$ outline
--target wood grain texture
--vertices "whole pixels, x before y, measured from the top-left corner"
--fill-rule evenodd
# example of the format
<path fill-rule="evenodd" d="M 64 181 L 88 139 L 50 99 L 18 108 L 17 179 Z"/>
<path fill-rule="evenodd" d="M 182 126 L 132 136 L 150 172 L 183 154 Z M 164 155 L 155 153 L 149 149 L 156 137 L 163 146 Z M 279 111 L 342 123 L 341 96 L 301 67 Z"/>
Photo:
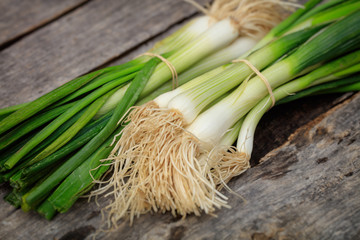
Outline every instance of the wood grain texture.
<path fill-rule="evenodd" d="M 34 0 L 30 1 L 16 0 L 2 0 L 0 3 L 0 8 L 1 12 L 0 17 L 0 46 L 10 42 L 48 23 L 88 1 L 89 0 L 54 0 L 50 1 L 44 0 Z"/>
<path fill-rule="evenodd" d="M 125 221 L 118 231 L 107 235 L 100 235 L 99 239 L 295 239 L 356 239 L 360 234 L 360 193 L 357 189 L 360 183 L 360 128 L 359 124 L 360 112 L 360 95 L 335 95 L 324 97 L 314 97 L 274 108 L 263 119 L 256 134 L 254 162 L 264 161 L 230 182 L 230 187 L 244 198 L 246 202 L 227 192 L 232 209 L 222 209 L 217 211 L 218 218 L 204 215 L 200 217 L 191 216 L 184 220 L 173 217 L 169 214 L 148 214 L 140 217 L 131 228 Z M 25 37 L 0 53 L 0 107 L 33 99 L 74 77 L 89 71 L 100 66 L 117 64 L 133 57 L 145 51 L 156 41 L 178 28 L 195 10 L 190 6 L 178 0 L 157 1 L 153 0 L 139 1 L 94 0 L 65 16 Z M 87 203 L 87 199 L 81 199 L 65 214 L 60 214 L 50 223 L 34 212 L 25 213 L 12 207 L 2 199 L 9 190 L 5 184 L 0 189 L 0 239 L 57 239 L 61 240 L 74 239 L 91 239 L 89 235 L 99 228 L 101 221 L 99 209 L 94 202 Z M 105 199 L 100 199 L 100 203 L 104 205 Z"/>
<path fill-rule="evenodd" d="M 0 106 L 4 107 L 34 99 L 73 78 L 117 58 L 131 49 L 162 32 L 166 31 L 170 26 L 181 21 L 194 14 L 196 10 L 193 6 L 182 1 L 167 0 L 159 1 L 149 1 L 135 0 L 130 2 L 125 0 L 111 0 L 101 1 L 90 1 L 89 3 L 28 36 L 0 52 L 0 96 Z"/>

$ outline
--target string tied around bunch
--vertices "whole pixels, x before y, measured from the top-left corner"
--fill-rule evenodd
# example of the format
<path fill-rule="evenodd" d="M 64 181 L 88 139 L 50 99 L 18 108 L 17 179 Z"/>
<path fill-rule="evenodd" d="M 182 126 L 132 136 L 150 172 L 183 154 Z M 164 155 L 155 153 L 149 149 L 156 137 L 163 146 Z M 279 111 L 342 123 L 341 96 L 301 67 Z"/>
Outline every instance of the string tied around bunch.
<path fill-rule="evenodd" d="M 172 76 L 172 88 L 173 90 L 178 87 L 178 75 L 176 69 L 172 63 L 164 57 L 158 54 L 153 53 L 149 52 L 147 52 L 140 55 L 141 56 L 149 56 L 159 58 L 162 62 L 166 64 L 171 72 Z"/>
<path fill-rule="evenodd" d="M 265 76 L 249 61 L 245 59 L 236 59 L 231 62 L 236 63 L 242 62 L 246 64 L 263 82 L 265 85 L 269 93 L 270 99 L 271 97 L 272 104 L 271 108 L 275 105 L 276 101 L 273 93 L 272 88 L 269 82 Z"/>

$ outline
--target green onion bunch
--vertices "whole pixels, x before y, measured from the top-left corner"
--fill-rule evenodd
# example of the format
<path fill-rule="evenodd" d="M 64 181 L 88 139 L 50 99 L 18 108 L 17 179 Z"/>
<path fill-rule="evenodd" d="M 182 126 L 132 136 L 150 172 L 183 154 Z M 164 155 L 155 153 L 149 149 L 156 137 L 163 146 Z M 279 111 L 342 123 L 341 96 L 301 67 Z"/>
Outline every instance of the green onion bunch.
<path fill-rule="evenodd" d="M 0 182 L 8 182 L 13 189 L 4 199 L 17 207 L 21 207 L 24 211 L 35 210 L 50 220 L 57 212 L 66 212 L 76 200 L 90 190 L 93 186 L 112 166 L 106 159 L 112 151 L 111 144 L 122 138 L 118 133 L 125 127 L 118 122 L 126 118 L 133 106 L 145 103 L 165 92 L 172 90 L 172 73 L 167 65 L 158 58 L 142 55 L 126 63 L 98 70 L 79 77 L 40 97 L 34 101 L 0 109 Z M 178 84 L 187 88 L 185 84 L 196 77 L 201 83 L 211 76 L 219 73 L 234 59 L 248 52 L 270 29 L 282 20 L 284 9 L 290 7 L 273 0 L 236 0 L 230 1 L 216 0 L 208 10 L 208 15 L 195 18 L 178 31 L 156 44 L 149 52 L 164 57 L 176 70 L 179 75 Z"/>

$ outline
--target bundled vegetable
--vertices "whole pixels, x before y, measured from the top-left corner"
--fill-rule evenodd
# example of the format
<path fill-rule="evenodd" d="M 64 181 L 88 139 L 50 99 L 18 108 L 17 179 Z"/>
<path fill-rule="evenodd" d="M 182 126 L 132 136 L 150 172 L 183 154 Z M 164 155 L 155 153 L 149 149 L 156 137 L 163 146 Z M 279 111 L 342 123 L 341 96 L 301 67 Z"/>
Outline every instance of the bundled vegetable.
<path fill-rule="evenodd" d="M 342 1 L 334 0 L 315 7 L 321 1 L 312 0 L 274 28 L 282 19 L 283 11 L 293 4 L 270 0 L 216 0 L 206 12 L 207 16 L 201 16 L 191 21 L 181 29 L 157 44 L 150 50 L 151 56 L 140 56 L 122 65 L 105 68 L 78 78 L 33 101 L 0 110 L 0 181 L 9 182 L 13 189 L 5 198 L 8 202 L 27 211 L 33 208 L 49 220 L 58 212 L 66 212 L 78 198 L 90 190 L 98 182 L 101 186 L 90 195 L 105 194 L 112 198 L 112 203 L 104 208 L 110 226 L 116 227 L 121 218 L 128 216 L 132 222 L 135 216 L 151 211 L 158 212 L 170 211 L 174 215 L 210 213 L 221 207 L 227 207 L 227 197 L 219 191 L 233 177 L 248 169 L 256 127 L 263 114 L 275 104 L 292 100 L 310 94 L 359 90 L 360 2 L 353 0 Z M 237 139 L 236 147 L 232 146 Z"/>
<path fill-rule="evenodd" d="M 116 226 L 117 222 L 125 216 L 129 216 L 131 222 L 134 217 L 149 211 L 162 212 L 169 211 L 173 214 L 185 216 L 192 213 L 198 215 L 202 212 L 209 213 L 220 207 L 227 207 L 226 198 L 219 190 L 234 176 L 240 174 L 249 167 L 249 162 L 253 132 L 257 122 L 266 110 L 289 93 L 297 92 L 309 86 L 335 80 L 358 72 L 358 52 L 348 55 L 360 48 L 360 4 L 355 1 L 334 1 L 318 8 L 305 8 L 297 12 L 278 28 L 274 29 L 263 41 L 246 55 L 229 64 L 213 70 L 168 93 L 163 94 L 151 102 L 135 108 L 124 122 L 125 127 L 120 133 L 121 137 L 105 164 L 112 166 L 110 179 L 94 195 L 106 192 L 114 199 L 105 209 L 109 222 Z M 225 134 L 233 127 L 241 133 L 236 148 L 219 144 L 232 144 L 233 134 Z M 311 0 L 307 6 L 313 6 Z M 252 77 L 253 72 L 258 76 Z M 355 75 L 355 82 L 359 80 Z"/>
<path fill-rule="evenodd" d="M 207 11 L 208 16 L 202 16 L 191 21 L 181 29 L 157 44 L 149 52 L 157 57 L 140 56 L 133 60 L 118 66 L 108 67 L 77 78 L 31 102 L 5 108 L 0 110 L 0 155 L 0 181 L 9 182 L 14 189 L 5 199 L 26 211 L 34 209 L 49 219 L 57 212 L 66 212 L 76 200 L 93 186 L 93 179 L 100 179 L 109 168 L 108 164 L 100 165 L 100 160 L 106 158 L 111 151 L 110 144 L 116 135 L 122 128 L 118 123 L 136 102 L 145 101 L 171 89 L 173 74 L 166 63 L 171 65 L 179 76 L 178 83 L 183 84 L 198 76 L 200 82 L 221 71 L 222 65 L 245 53 L 274 26 L 282 20 L 284 9 L 290 5 L 271 0 L 243 1 L 235 0 L 231 1 L 217 0 Z M 160 61 L 161 56 L 165 58 L 165 62 Z M 200 76 L 203 72 L 207 77 Z"/>

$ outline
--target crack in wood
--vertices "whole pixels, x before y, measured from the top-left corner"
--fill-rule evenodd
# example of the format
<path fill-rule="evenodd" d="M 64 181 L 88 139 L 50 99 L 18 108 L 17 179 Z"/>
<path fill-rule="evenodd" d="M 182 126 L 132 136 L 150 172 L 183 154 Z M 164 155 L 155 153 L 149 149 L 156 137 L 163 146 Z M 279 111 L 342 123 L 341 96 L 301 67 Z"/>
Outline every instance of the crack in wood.
<path fill-rule="evenodd" d="M 186 229 L 186 227 L 182 226 L 175 226 L 170 229 L 170 235 L 169 240 L 181 240 L 183 237 L 185 233 Z"/>
<path fill-rule="evenodd" d="M 320 158 L 315 161 L 319 164 L 326 163 L 329 159 L 326 157 L 322 157 L 324 158 Z"/>
<path fill-rule="evenodd" d="M 95 227 L 88 225 L 89 226 L 84 226 L 80 227 L 68 232 L 62 236 L 59 240 L 82 240 L 84 239 L 95 231 Z"/>

